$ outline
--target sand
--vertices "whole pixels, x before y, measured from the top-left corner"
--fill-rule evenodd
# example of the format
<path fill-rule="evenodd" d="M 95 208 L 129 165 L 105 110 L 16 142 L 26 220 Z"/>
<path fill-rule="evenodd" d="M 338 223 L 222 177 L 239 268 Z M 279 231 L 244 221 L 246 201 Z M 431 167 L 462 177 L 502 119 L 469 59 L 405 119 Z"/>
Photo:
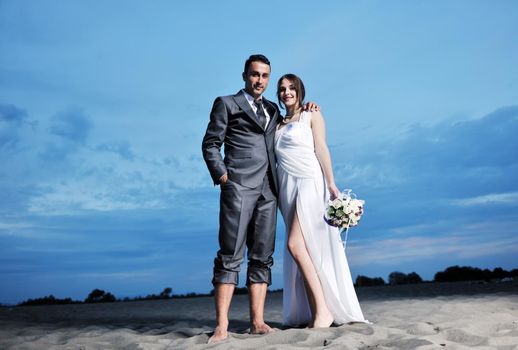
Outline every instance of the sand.
<path fill-rule="evenodd" d="M 503 350 L 518 349 L 518 283 L 485 284 L 455 283 L 429 284 L 409 286 L 375 287 L 358 288 L 358 294 L 365 316 L 374 324 L 350 324 L 324 329 L 295 329 L 283 328 L 281 322 L 282 293 L 272 293 L 268 295 L 265 317 L 270 324 L 282 329 L 272 334 L 260 336 L 248 334 L 248 300 L 246 295 L 235 295 L 231 311 L 231 332 L 228 340 L 211 346 L 205 344 L 214 324 L 215 315 L 212 298 L 200 298 L 94 304 L 86 304 L 0 308 L 0 349 L 245 349 L 424 349 L 496 349 Z"/>

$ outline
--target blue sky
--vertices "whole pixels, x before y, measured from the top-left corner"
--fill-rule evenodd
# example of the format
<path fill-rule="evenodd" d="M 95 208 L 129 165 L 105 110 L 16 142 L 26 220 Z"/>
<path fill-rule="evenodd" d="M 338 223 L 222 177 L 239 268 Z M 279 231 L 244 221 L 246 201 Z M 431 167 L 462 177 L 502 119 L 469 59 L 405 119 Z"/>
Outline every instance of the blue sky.
<path fill-rule="evenodd" d="M 209 292 L 213 259 L 217 246 L 218 188 L 213 187 L 201 155 L 201 143 L 214 97 L 237 92 L 243 85 L 241 78 L 244 60 L 252 53 L 264 53 L 272 61 L 272 80 L 266 96 L 273 100 L 276 81 L 283 73 L 296 73 L 306 82 L 307 98 L 322 105 L 338 187 L 351 188 L 368 203 L 360 226 L 350 231 L 347 253 L 353 275 L 386 276 L 392 271 L 415 272 L 430 280 L 435 272 L 455 264 L 507 269 L 518 267 L 518 49 L 518 4 L 513 1 L 330 1 L 323 3 L 299 1 L 248 3 L 241 1 L 212 2 L 134 1 L 4 1 L 0 3 L 0 302 L 13 303 L 50 294 L 82 299 L 94 288 L 106 289 L 119 297 L 157 293 L 170 285 L 174 293 Z M 273 288 L 282 288 L 282 248 L 285 236 L 283 220 L 279 220 Z"/>

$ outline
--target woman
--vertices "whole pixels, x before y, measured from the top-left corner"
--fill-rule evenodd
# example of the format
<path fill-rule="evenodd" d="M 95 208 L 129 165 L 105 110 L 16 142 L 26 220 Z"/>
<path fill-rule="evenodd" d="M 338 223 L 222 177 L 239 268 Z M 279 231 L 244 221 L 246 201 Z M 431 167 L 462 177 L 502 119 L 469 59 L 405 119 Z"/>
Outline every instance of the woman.
<path fill-rule="evenodd" d="M 277 160 L 277 174 L 279 182 L 279 206 L 286 225 L 287 243 L 284 254 L 284 278 L 283 319 L 285 324 L 295 326 L 306 325 L 317 328 L 328 327 L 333 323 L 340 324 L 351 322 L 367 322 L 364 318 L 357 299 L 338 229 L 325 223 L 323 216 L 327 199 L 336 197 L 340 192 L 334 182 L 331 160 L 325 138 L 325 124 L 320 112 L 302 111 L 305 92 L 303 83 L 296 75 L 286 74 L 278 81 L 277 94 L 280 105 L 285 107 L 286 115 L 278 127 L 275 137 L 275 149 Z"/>

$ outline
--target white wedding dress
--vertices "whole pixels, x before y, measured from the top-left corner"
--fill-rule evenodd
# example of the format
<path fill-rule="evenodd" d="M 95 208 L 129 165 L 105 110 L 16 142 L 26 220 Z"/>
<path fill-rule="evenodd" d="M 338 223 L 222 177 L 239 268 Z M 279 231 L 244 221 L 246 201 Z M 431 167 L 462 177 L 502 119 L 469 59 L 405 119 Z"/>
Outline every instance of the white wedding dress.
<path fill-rule="evenodd" d="M 275 149 L 277 160 L 277 174 L 279 182 L 279 205 L 286 227 L 287 235 L 296 209 L 305 242 L 321 283 L 327 305 L 334 317 L 334 323 L 341 324 L 352 322 L 368 322 L 364 318 L 355 292 L 347 260 L 338 229 L 330 226 L 323 219 L 328 193 L 323 173 L 315 153 L 311 122 L 311 112 L 303 112 L 298 120 L 290 123 L 278 129 L 275 136 Z M 284 259 L 283 323 L 287 325 L 297 326 L 309 323 L 313 319 L 305 289 L 303 277 L 285 244 Z"/>

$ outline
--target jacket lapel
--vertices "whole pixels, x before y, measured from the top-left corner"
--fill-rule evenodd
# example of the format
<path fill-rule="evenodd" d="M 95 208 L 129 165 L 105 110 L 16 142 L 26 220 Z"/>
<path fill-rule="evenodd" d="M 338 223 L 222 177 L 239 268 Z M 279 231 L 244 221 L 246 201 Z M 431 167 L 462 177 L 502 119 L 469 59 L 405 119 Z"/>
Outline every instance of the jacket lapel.
<path fill-rule="evenodd" d="M 236 103 L 262 130 L 262 127 L 256 115 L 252 109 L 244 94 L 244 93 L 241 89 L 237 94 L 233 96 L 234 99 Z"/>

